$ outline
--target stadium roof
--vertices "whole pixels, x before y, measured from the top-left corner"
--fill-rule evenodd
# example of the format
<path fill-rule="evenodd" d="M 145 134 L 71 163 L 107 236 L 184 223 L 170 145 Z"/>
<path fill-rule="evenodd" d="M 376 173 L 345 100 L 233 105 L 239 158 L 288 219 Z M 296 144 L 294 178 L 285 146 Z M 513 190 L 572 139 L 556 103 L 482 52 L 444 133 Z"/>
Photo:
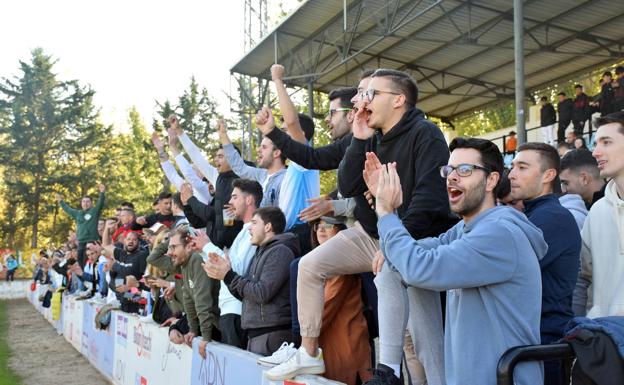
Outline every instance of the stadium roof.
<path fill-rule="evenodd" d="M 407 71 L 417 80 L 420 91 L 418 106 L 429 114 L 445 118 L 453 118 L 500 100 L 514 100 L 514 63 L 513 0 L 309 0 L 304 3 L 231 68 L 231 72 L 270 80 L 270 66 L 276 62 L 286 65 L 288 85 L 307 87 L 311 81 L 315 90 L 327 92 L 337 87 L 357 85 L 360 70 L 371 68 L 393 68 Z M 525 56 L 524 60 L 526 93 L 554 83 L 567 80 L 600 67 L 624 60 L 624 7 L 611 0 L 524 0 Z"/>

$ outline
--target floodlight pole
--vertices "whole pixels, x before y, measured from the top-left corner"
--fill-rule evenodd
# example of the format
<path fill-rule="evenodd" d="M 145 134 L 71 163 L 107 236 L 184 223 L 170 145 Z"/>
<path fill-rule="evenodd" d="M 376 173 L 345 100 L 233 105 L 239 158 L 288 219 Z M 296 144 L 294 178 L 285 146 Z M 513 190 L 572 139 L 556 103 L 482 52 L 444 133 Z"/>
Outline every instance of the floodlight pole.
<path fill-rule="evenodd" d="M 524 56 L 524 29 L 523 6 L 523 0 L 514 0 L 513 4 L 514 8 L 514 45 L 515 67 L 515 93 L 516 115 L 516 127 L 518 143 L 521 144 L 527 141 L 525 118 L 525 91 Z"/>
<path fill-rule="evenodd" d="M 310 118 L 314 119 L 314 111 L 313 86 L 314 82 L 311 78 L 308 83 L 308 104 L 309 114 Z"/>

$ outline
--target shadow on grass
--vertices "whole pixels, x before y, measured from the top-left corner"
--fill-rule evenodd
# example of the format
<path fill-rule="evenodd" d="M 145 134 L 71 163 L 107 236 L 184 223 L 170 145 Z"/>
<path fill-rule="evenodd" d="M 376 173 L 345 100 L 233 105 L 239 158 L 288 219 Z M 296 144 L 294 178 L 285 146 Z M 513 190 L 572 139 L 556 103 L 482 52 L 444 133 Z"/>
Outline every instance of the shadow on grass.
<path fill-rule="evenodd" d="M 8 366 L 8 361 L 11 354 L 9 348 L 7 338 L 8 326 L 7 311 L 8 305 L 7 301 L 0 300 L 0 385 L 20 385 L 21 383 L 20 378 L 11 371 Z"/>

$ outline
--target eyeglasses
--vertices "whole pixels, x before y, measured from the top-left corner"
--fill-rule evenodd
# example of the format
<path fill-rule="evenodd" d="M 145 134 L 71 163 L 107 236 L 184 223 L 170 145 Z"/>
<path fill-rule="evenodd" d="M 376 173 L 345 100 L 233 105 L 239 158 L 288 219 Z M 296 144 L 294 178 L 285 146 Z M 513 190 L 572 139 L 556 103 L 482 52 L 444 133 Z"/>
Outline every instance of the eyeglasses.
<path fill-rule="evenodd" d="M 315 223 L 312 230 L 317 231 L 321 229 L 325 231 L 330 230 L 334 228 L 334 225 L 332 224 L 326 223 L 320 224 L 322 223 Z"/>
<path fill-rule="evenodd" d="M 478 165 L 470 164 L 460 164 L 457 166 L 446 165 L 440 167 L 440 173 L 441 177 L 446 178 L 454 171 L 457 171 L 457 174 L 461 177 L 467 177 L 472 175 L 473 170 L 478 169 L 483 170 L 489 174 L 492 170 Z"/>
<path fill-rule="evenodd" d="M 379 94 L 384 94 L 384 93 L 388 94 L 397 95 L 401 95 L 401 93 L 394 92 L 390 91 L 378 90 L 372 89 L 368 89 L 360 94 L 362 100 L 366 99 L 369 103 L 373 101 L 374 97 Z"/>
<path fill-rule="evenodd" d="M 336 112 L 341 111 L 351 111 L 352 109 L 353 108 L 342 107 L 341 108 L 331 109 L 328 112 L 326 116 L 326 117 L 331 119 Z"/>

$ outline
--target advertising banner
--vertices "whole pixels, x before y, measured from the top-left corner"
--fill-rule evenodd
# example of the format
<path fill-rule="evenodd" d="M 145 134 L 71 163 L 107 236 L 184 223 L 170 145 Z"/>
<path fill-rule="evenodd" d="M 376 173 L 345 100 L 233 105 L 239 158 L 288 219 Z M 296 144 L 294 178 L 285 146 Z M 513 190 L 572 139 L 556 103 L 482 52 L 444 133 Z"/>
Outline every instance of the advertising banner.
<path fill-rule="evenodd" d="M 100 330 L 96 329 L 94 319 L 102 304 L 90 302 L 85 302 L 83 312 L 82 337 L 82 346 L 81 351 L 95 367 L 109 378 L 113 378 L 114 350 L 114 332 L 115 324 L 113 321 L 107 330 Z"/>

